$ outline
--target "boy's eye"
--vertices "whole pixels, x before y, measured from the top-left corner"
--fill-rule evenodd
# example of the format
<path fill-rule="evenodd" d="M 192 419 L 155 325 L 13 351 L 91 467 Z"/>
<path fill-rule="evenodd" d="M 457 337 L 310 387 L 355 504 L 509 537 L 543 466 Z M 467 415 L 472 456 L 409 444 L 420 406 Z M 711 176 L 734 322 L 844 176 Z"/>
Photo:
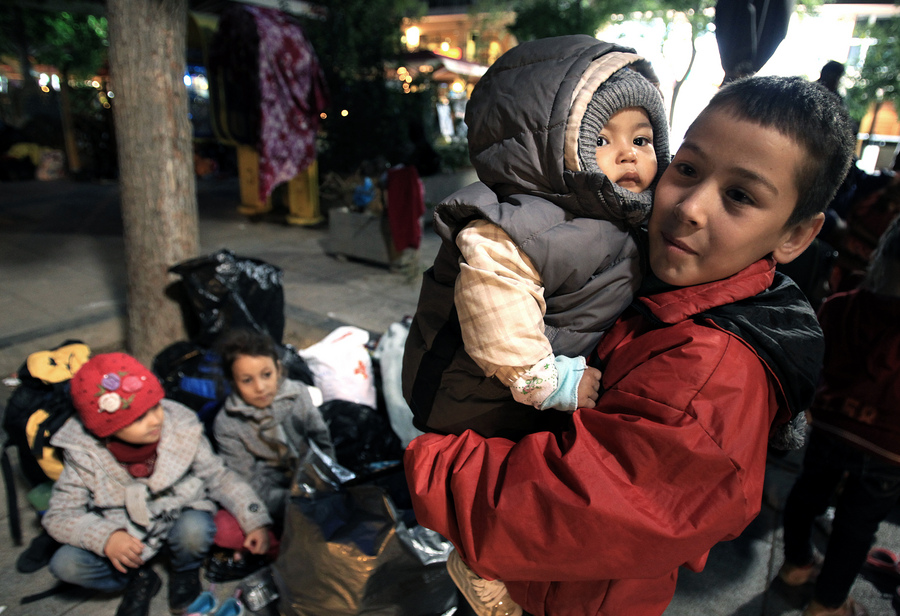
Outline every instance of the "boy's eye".
<path fill-rule="evenodd" d="M 673 165 L 676 171 L 681 175 L 687 177 L 696 177 L 697 174 L 695 169 L 690 165 L 686 163 L 678 163 Z"/>
<path fill-rule="evenodd" d="M 737 203 L 748 204 L 754 203 L 753 199 L 744 191 L 740 189 L 729 189 L 725 192 L 728 198 Z"/>
<path fill-rule="evenodd" d="M 604 136 L 600 135 L 597 140 L 597 147 L 601 147 L 609 144 L 609 140 Z"/>
<path fill-rule="evenodd" d="M 652 139 L 645 137 L 636 137 L 633 141 L 634 145 L 641 147 L 652 145 Z"/>

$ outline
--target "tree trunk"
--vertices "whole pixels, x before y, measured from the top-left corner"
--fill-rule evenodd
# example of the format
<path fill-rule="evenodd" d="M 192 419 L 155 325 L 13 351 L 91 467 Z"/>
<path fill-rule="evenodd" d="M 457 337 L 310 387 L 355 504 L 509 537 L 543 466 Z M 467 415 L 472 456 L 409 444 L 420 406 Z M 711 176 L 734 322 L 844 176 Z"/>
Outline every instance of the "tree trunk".
<path fill-rule="evenodd" d="M 110 41 L 110 68 L 118 150 L 128 290 L 128 348 L 132 354 L 147 365 L 161 349 L 185 336 L 183 321 L 179 306 L 166 296 L 166 288 L 173 279 L 167 270 L 173 264 L 196 255 L 199 247 L 198 218 L 192 150 L 192 132 L 188 117 L 187 93 L 183 82 L 187 23 L 187 0 L 107 0 Z"/>
<path fill-rule="evenodd" d="M 692 24 L 691 55 L 689 63 L 682 77 L 674 83 L 672 98 L 670 102 L 669 118 L 669 125 L 671 126 L 673 122 L 676 102 L 679 92 L 689 75 L 691 71 L 697 55 L 696 40 L 698 34 L 694 29 Z"/>
<path fill-rule="evenodd" d="M 873 136 L 875 131 L 876 123 L 878 115 L 883 103 L 882 99 L 877 99 L 874 105 L 873 114 L 866 140 L 863 147 L 870 145 L 874 140 Z"/>
<path fill-rule="evenodd" d="M 61 118 L 66 154 L 67 165 L 70 176 L 74 176 L 79 174 L 81 170 L 80 156 L 78 150 L 74 122 L 71 109 L 71 100 L 68 82 L 69 78 L 68 72 L 64 70 L 60 77 L 60 100 Z"/>

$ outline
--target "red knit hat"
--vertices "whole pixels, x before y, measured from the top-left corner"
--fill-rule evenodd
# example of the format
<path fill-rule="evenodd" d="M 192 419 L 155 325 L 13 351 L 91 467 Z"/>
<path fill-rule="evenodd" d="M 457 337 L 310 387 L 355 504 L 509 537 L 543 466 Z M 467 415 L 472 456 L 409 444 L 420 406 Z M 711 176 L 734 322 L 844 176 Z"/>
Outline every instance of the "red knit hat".
<path fill-rule="evenodd" d="M 80 367 L 71 380 L 71 394 L 73 402 L 86 429 L 102 439 L 134 422 L 150 409 L 157 405 L 164 396 L 164 391 L 157 377 L 136 359 L 124 353 L 109 353 L 95 356 Z"/>

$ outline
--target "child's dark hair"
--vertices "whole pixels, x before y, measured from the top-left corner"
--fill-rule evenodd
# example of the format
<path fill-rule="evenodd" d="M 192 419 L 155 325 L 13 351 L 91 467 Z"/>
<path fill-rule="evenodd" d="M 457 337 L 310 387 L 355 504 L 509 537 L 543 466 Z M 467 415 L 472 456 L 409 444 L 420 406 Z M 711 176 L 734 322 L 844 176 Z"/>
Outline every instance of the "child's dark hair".
<path fill-rule="evenodd" d="M 244 355 L 255 357 L 271 357 L 277 367 L 280 361 L 280 356 L 273 339 L 267 334 L 248 329 L 235 329 L 224 333 L 217 343 L 217 350 L 221 357 L 223 371 L 227 379 L 233 382 L 233 365 L 237 358 Z"/>
<path fill-rule="evenodd" d="M 851 119 L 842 101 L 823 86 L 800 77 L 765 76 L 740 79 L 730 83 L 717 92 L 701 115 L 716 110 L 722 110 L 737 118 L 775 129 L 802 146 L 806 154 L 805 161 L 798 166 L 797 186 L 799 194 L 798 201 L 791 216 L 787 222 L 788 226 L 804 221 L 825 210 L 848 172 L 855 145 L 855 138 Z"/>

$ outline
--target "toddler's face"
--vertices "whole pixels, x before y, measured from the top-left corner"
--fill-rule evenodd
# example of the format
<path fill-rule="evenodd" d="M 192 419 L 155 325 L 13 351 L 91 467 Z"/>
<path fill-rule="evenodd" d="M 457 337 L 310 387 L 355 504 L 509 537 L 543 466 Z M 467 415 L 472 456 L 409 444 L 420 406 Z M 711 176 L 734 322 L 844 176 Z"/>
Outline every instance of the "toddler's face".
<path fill-rule="evenodd" d="M 247 404 L 262 409 L 271 405 L 278 390 L 279 378 L 279 370 L 274 361 L 271 357 L 242 355 L 235 360 L 232 367 L 233 379 L 240 396 Z"/>
<path fill-rule="evenodd" d="M 136 445 L 145 445 L 154 443 L 159 441 L 164 418 L 164 412 L 161 404 L 157 404 L 132 423 L 125 427 L 113 433 L 113 436 L 124 442 Z"/>
<path fill-rule="evenodd" d="M 647 189 L 654 179 L 657 169 L 657 160 L 653 140 L 653 130 L 648 115 L 642 108 L 631 107 L 620 110 L 613 115 L 600 132 L 597 143 L 596 156 L 598 167 L 614 183 L 634 193 L 639 193 Z"/>

